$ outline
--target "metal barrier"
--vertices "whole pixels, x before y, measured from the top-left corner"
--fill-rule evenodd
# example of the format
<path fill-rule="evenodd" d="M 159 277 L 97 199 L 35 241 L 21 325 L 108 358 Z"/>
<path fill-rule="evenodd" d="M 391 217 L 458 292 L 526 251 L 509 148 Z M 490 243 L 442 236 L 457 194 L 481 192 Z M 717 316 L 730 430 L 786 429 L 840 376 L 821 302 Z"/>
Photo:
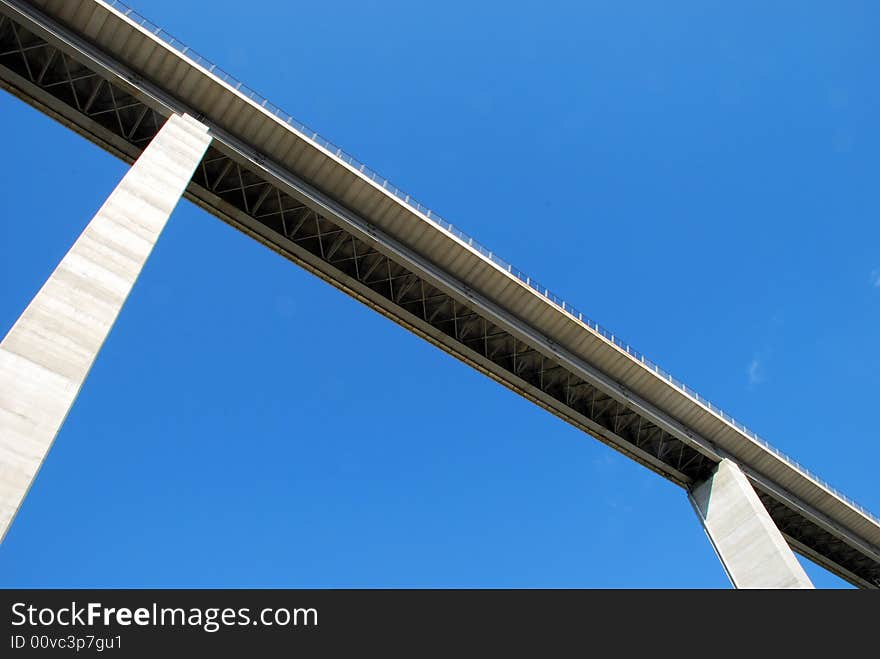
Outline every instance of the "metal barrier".
<path fill-rule="evenodd" d="M 762 446 L 867 517 L 880 524 L 880 519 L 790 457 L 780 451 L 722 410 L 640 353 L 613 333 L 598 324 L 544 286 L 482 245 L 471 236 L 444 219 L 392 184 L 387 179 L 308 127 L 230 74 L 199 54 L 188 46 L 119 0 L 98 0 L 106 5 L 113 8 L 130 21 L 151 33 L 190 61 L 216 77 L 269 113 L 289 125 L 304 137 L 323 148 L 387 191 L 506 272 L 515 277 L 575 319 L 603 337 L 670 384 Z"/>

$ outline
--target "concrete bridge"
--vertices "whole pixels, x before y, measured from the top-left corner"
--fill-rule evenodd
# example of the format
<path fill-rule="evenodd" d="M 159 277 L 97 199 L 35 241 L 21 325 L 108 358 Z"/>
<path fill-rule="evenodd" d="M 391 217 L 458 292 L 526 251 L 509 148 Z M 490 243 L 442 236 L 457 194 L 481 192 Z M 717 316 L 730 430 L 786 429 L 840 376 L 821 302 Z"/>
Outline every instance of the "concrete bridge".
<path fill-rule="evenodd" d="M 880 588 L 880 521 L 791 460 L 583 314 L 341 150 L 121 3 L 96 0 L 0 0 L 0 86 L 133 166 L 0 344 L 0 534 L 5 534 L 156 240 L 181 196 L 490 377 L 683 488 L 733 584 L 738 587 L 812 587 L 792 549 L 861 588 Z"/>

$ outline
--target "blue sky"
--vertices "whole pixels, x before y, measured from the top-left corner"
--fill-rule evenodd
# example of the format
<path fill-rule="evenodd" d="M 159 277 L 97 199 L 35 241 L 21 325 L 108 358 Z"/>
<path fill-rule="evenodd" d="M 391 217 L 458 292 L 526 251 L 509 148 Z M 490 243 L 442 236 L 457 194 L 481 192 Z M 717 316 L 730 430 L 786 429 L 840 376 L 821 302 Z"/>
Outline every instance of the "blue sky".
<path fill-rule="evenodd" d="M 873 512 L 880 513 L 876 468 L 880 452 L 875 416 L 880 385 L 880 203 L 876 191 L 880 141 L 876 3 L 737 2 L 499 3 L 310 3 L 140 0 L 133 6 L 570 301 Z M 728 587 L 728 583 L 682 491 L 486 378 L 183 201 L 147 265 L 0 551 L 0 584 L 11 586 L 365 586 Z M 0 332 L 5 333 L 125 171 L 124 164 L 7 94 L 0 96 L 5 158 L 0 161 Z M 819 587 L 845 584 L 808 562 L 807 571 Z"/>

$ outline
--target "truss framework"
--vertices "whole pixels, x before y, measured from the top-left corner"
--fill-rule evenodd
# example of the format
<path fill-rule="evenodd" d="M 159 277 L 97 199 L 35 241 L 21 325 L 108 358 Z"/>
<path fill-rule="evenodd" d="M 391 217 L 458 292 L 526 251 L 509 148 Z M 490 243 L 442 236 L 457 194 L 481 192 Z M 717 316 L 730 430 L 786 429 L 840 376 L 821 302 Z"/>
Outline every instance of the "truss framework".
<path fill-rule="evenodd" d="M 295 247 L 278 249 L 301 265 L 306 254 L 378 295 L 416 322 L 401 322 L 411 329 L 429 326 L 450 340 L 443 347 L 486 373 L 478 364 L 489 362 L 510 375 L 503 379 L 491 376 L 634 459 L 685 487 L 709 476 L 715 462 L 626 405 L 570 372 L 567 368 L 495 324 L 475 310 L 333 222 L 316 209 L 290 195 L 243 163 L 212 145 L 198 167 L 190 187 L 198 198 L 214 197 L 222 201 L 230 218 L 242 213 Z M 0 15 L 0 64 L 141 151 L 163 125 L 166 117 L 148 100 L 130 92 L 4 15 Z M 857 579 L 880 587 L 880 565 L 766 491 L 759 491 L 760 498 L 783 533 L 801 551 L 847 579 Z M 644 455 L 670 468 L 678 477 L 658 468 Z"/>

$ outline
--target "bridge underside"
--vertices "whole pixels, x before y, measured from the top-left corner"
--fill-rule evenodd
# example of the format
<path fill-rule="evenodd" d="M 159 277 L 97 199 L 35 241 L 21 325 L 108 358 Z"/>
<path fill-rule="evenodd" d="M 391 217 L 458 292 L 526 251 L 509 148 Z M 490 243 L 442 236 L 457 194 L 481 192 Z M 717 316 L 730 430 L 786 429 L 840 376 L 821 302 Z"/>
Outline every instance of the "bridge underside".
<path fill-rule="evenodd" d="M 657 425 L 637 410 L 573 373 L 566 365 L 539 350 L 472 301 L 427 272 L 418 270 L 382 239 L 339 220 L 311 195 L 307 189 L 273 175 L 265 163 L 242 152 L 235 144 L 216 139 L 198 167 L 185 195 L 213 214 L 484 373 L 682 487 L 705 480 L 717 466 L 718 457 L 702 451 Z M 162 126 L 172 109 L 135 76 L 127 79 L 41 28 L 0 15 L 0 85 L 129 163 L 134 161 Z M 762 503 L 793 548 L 852 583 L 866 588 L 880 584 L 880 563 L 835 535 L 825 521 L 804 514 L 781 493 L 755 484 Z"/>

